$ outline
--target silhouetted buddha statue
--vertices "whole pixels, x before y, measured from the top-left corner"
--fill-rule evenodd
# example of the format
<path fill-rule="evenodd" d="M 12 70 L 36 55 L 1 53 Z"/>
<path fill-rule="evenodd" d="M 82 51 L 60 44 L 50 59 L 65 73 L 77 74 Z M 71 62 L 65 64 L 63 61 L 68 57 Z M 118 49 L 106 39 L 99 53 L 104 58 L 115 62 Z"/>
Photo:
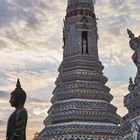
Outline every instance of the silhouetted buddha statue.
<path fill-rule="evenodd" d="M 11 97 L 9 101 L 12 107 L 15 107 L 15 111 L 13 112 L 9 118 L 7 125 L 7 127 L 6 140 L 26 140 L 26 127 L 28 115 L 27 116 L 27 111 L 24 107 L 24 104 L 26 100 L 26 94 L 22 88 L 21 87 L 19 79 L 17 81 L 16 89 L 11 93 Z"/>

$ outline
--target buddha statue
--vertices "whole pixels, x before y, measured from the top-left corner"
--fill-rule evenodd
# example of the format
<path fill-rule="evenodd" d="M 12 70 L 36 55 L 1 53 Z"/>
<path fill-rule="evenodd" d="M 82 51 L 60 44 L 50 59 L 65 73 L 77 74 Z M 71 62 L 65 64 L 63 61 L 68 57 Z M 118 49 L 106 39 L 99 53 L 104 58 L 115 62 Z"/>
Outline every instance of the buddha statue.
<path fill-rule="evenodd" d="M 9 101 L 9 103 L 12 105 L 10 106 L 15 108 L 15 111 L 10 115 L 7 125 L 7 127 L 6 140 L 26 140 L 26 127 L 28 115 L 27 116 L 27 111 L 24 107 L 24 106 L 26 99 L 26 94 L 25 92 L 21 87 L 19 79 L 17 81 L 16 89 L 11 93 L 11 97 Z"/>

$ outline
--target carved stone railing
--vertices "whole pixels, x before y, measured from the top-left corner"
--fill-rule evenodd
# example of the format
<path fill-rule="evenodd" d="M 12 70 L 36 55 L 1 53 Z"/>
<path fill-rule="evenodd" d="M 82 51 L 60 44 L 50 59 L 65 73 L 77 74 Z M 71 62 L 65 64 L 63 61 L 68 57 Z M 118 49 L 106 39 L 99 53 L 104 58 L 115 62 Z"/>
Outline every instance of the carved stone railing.
<path fill-rule="evenodd" d="M 105 133 L 112 133 L 113 131 L 114 136 L 118 135 L 122 135 L 122 133 L 118 126 L 117 125 L 115 126 L 107 125 L 109 126 L 103 125 L 90 125 L 86 124 L 88 125 L 72 124 L 67 124 L 63 125 L 59 124 L 59 126 L 57 125 L 48 126 L 46 130 L 47 130 L 46 133 L 47 136 L 55 135 L 57 134 L 62 136 L 63 135 L 68 134 L 66 133 L 70 134 L 74 133 L 74 134 L 82 132 L 83 134 L 87 134 L 86 133 L 90 135 L 89 133 L 91 133 L 93 135 L 97 135 L 95 134 L 100 132 Z"/>
<path fill-rule="evenodd" d="M 88 100 L 82 101 L 79 100 L 81 99 L 77 100 L 79 99 L 75 100 L 77 99 L 63 102 L 57 103 L 52 106 L 48 112 L 48 114 L 53 113 L 53 114 L 61 111 L 65 111 L 73 109 L 87 109 L 87 112 L 90 108 L 90 110 L 99 109 L 109 112 L 113 112 L 115 113 L 117 109 L 116 107 L 112 105 L 107 102 L 103 102 L 91 101 L 93 100 L 89 101 Z"/>
<path fill-rule="evenodd" d="M 74 89 L 76 90 L 70 90 L 63 92 L 56 93 L 51 100 L 52 103 L 56 103 L 54 102 L 64 100 L 77 98 L 84 99 L 91 99 L 104 100 L 110 102 L 113 98 L 113 96 L 107 92 L 102 92 L 105 94 L 100 94 L 100 90 L 97 91 L 96 89 L 95 91 L 93 90 L 90 92 L 86 92 L 90 90 L 88 90 L 80 89 L 82 90 L 78 89 Z"/>

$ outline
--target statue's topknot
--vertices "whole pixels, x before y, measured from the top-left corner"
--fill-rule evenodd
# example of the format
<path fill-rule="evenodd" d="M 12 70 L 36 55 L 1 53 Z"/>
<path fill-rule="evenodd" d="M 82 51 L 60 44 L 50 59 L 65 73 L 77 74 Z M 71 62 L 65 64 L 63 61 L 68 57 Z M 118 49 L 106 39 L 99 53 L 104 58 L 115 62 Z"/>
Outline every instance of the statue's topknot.
<path fill-rule="evenodd" d="M 16 97 L 15 98 L 17 99 L 19 105 L 24 105 L 24 104 L 26 100 L 26 94 L 24 90 L 23 90 L 21 86 L 20 81 L 21 80 L 17 79 L 16 89 L 10 94 Z"/>

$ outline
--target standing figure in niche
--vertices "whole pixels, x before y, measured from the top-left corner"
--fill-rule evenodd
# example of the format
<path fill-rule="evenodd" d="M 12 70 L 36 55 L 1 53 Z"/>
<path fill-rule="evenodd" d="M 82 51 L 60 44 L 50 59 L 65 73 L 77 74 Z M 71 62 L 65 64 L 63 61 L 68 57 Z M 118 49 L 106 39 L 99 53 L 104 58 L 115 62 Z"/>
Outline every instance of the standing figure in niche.
<path fill-rule="evenodd" d="M 15 111 L 13 112 L 9 118 L 7 125 L 7 127 L 6 140 L 26 140 L 26 130 L 27 118 L 28 118 L 26 109 L 24 108 L 24 104 L 26 100 L 26 94 L 22 88 L 21 87 L 19 79 L 17 81 L 16 89 L 11 93 L 11 97 L 9 101 L 11 105 L 11 107 L 15 107 Z"/>
<path fill-rule="evenodd" d="M 82 34 L 82 54 L 88 54 L 88 32 L 87 31 L 83 31 Z"/>

